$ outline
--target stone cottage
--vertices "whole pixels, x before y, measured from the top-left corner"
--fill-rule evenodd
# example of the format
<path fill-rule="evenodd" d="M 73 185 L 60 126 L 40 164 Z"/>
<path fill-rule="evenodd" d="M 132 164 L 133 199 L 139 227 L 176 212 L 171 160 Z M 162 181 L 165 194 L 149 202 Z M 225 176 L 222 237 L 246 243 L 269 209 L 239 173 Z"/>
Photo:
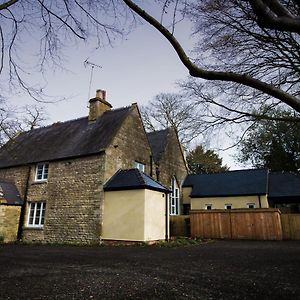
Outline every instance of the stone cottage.
<path fill-rule="evenodd" d="M 0 179 L 14 183 L 24 201 L 20 215 L 20 228 L 18 237 L 28 241 L 65 242 L 75 242 L 96 243 L 100 241 L 102 232 L 104 194 L 103 185 L 120 169 L 137 168 L 151 176 L 155 176 L 154 169 L 160 172 L 163 182 L 168 187 L 172 186 L 174 177 L 179 187 L 186 173 L 186 165 L 178 139 L 173 139 L 171 133 L 166 141 L 161 141 L 163 150 L 164 163 L 154 164 L 152 151 L 141 118 L 137 104 L 117 109 L 112 109 L 112 105 L 107 101 L 105 91 L 98 90 L 95 98 L 90 100 L 89 113 L 88 117 L 57 123 L 20 134 L 0 149 Z M 179 190 L 174 193 L 179 195 Z"/>

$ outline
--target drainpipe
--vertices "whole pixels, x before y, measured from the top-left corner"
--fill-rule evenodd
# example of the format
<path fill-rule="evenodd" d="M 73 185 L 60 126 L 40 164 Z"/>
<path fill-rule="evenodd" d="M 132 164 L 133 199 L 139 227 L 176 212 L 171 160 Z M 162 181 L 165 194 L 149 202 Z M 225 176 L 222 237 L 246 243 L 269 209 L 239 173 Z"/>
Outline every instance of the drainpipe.
<path fill-rule="evenodd" d="M 22 239 L 23 231 L 23 225 L 25 217 L 25 212 L 26 208 L 27 198 L 29 187 L 29 183 L 31 171 L 31 166 L 29 166 L 27 176 L 25 189 L 23 203 L 21 207 L 20 217 L 19 224 L 18 228 L 17 239 L 20 240 Z"/>
<path fill-rule="evenodd" d="M 168 241 L 169 239 L 169 229 L 168 231 L 169 226 L 167 225 L 169 225 L 169 221 L 168 206 L 168 193 L 165 193 L 165 240 Z"/>

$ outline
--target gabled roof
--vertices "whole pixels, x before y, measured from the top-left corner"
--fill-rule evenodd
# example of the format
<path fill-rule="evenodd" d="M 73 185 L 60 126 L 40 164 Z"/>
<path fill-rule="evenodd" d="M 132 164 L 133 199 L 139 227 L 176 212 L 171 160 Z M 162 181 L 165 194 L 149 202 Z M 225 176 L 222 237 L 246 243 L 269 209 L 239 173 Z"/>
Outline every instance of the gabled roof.
<path fill-rule="evenodd" d="M 148 140 L 151 148 L 152 155 L 154 162 L 158 162 L 160 160 L 163 153 L 165 149 L 167 142 L 167 138 L 169 131 L 169 129 L 165 129 L 163 130 L 155 131 L 147 133 Z"/>
<path fill-rule="evenodd" d="M 298 203 L 300 200 L 300 174 L 297 174 L 289 172 L 271 172 L 269 175 L 269 198 L 298 198 Z"/>
<path fill-rule="evenodd" d="M 183 187 L 192 187 L 191 197 L 212 197 L 231 196 L 254 195 L 262 195 L 267 194 L 268 176 L 268 170 L 262 169 L 253 169 L 249 170 L 244 170 L 230 171 L 219 173 L 206 174 L 188 175 L 183 183 Z"/>
<path fill-rule="evenodd" d="M 127 115 L 129 114 L 131 107 L 121 108 L 107 111 L 94 122 L 89 122 L 87 117 L 82 118 L 60 123 L 55 123 L 49 126 L 36 129 L 26 132 L 20 134 L 15 138 L 3 146 L 0 150 L 0 168 L 30 163 L 82 156 L 99 153 L 104 150 L 108 146 Z"/>
<path fill-rule="evenodd" d="M 171 191 L 170 190 L 146 174 L 137 169 L 132 169 L 122 170 L 120 169 L 108 180 L 104 186 L 104 191 L 128 190 L 135 189 L 148 189 L 162 192 L 166 193 Z"/>
<path fill-rule="evenodd" d="M 23 200 L 22 200 L 16 187 L 14 183 L 2 180 L 0 180 L 0 200 L 3 204 L 3 200 L 1 201 L 1 199 L 5 199 L 4 200 L 5 205 L 6 204 L 13 205 L 21 205 L 23 204 Z"/>

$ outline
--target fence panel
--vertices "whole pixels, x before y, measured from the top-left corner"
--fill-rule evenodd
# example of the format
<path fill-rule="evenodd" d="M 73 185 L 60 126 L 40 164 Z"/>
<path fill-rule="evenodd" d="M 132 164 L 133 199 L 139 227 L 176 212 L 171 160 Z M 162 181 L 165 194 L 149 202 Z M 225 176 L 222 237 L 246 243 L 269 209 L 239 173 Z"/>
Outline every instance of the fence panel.
<path fill-rule="evenodd" d="M 281 214 L 281 221 L 282 225 L 283 239 L 289 239 L 296 240 L 300 240 L 300 214 Z"/>
<path fill-rule="evenodd" d="M 280 211 L 277 209 L 246 209 L 244 210 L 193 210 L 190 212 L 191 218 L 191 235 L 195 237 L 196 236 L 207 238 L 235 239 L 273 240 L 282 240 L 282 233 L 280 217 Z"/>

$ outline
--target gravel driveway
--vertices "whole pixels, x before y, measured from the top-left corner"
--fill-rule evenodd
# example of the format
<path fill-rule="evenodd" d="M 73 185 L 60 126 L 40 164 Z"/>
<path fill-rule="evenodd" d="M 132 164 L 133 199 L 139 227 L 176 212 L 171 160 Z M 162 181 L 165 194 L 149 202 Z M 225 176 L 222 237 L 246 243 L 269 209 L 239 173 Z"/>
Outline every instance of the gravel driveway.
<path fill-rule="evenodd" d="M 155 246 L 137 247 L 114 247 L 108 246 L 94 247 L 23 245 L 0 245 L 0 299 L 259 299 L 300 299 L 300 241 L 269 242 L 247 241 L 216 241 L 199 245 L 171 248 L 159 248 Z"/>

